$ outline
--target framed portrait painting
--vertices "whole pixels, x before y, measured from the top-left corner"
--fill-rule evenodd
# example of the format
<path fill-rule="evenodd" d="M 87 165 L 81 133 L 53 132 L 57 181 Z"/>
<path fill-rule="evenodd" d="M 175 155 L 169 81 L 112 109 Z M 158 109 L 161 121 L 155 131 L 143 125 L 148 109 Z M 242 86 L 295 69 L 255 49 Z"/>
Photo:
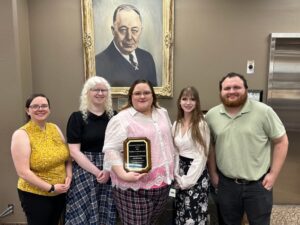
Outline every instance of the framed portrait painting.
<path fill-rule="evenodd" d="M 81 0 L 83 39 L 85 79 L 94 76 L 101 76 L 107 79 L 112 87 L 112 92 L 114 97 L 127 95 L 129 88 L 135 79 L 145 79 L 152 82 L 157 95 L 163 97 L 172 97 L 173 93 L 173 61 L 174 27 L 174 0 L 87 0 Z"/>

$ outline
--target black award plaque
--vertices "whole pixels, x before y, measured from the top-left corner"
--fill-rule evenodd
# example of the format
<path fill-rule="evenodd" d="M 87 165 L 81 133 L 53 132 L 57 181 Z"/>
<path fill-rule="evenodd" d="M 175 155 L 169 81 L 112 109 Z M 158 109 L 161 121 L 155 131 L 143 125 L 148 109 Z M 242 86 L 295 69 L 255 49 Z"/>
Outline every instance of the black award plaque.
<path fill-rule="evenodd" d="M 150 140 L 145 137 L 136 137 L 132 138 L 128 138 L 124 141 L 123 145 L 124 151 L 124 168 L 127 172 L 131 172 L 146 173 L 150 170 L 151 170 L 151 147 Z"/>

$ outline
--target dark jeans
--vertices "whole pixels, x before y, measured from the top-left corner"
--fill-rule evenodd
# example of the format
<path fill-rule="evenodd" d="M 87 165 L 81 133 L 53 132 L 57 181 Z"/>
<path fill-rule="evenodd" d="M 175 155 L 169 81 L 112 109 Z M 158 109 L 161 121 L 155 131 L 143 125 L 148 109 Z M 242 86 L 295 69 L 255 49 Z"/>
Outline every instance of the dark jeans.
<path fill-rule="evenodd" d="M 269 225 L 272 208 L 273 201 L 272 192 L 265 189 L 262 185 L 262 179 L 243 184 L 238 184 L 232 179 L 228 178 L 221 174 L 219 174 L 218 197 L 218 201 L 220 209 L 221 214 L 225 225 L 240 225 L 244 212 L 246 212 L 250 225 Z"/>
<path fill-rule="evenodd" d="M 208 209 L 210 217 L 210 225 L 224 225 L 220 211 L 220 207 L 219 207 L 217 195 L 217 189 L 215 189 L 211 184 L 210 189 L 209 200 Z"/>
<path fill-rule="evenodd" d="M 22 191 L 18 189 L 18 192 L 22 207 L 25 213 L 27 219 L 28 225 L 58 225 L 59 220 L 63 211 L 65 207 L 65 201 L 66 197 L 64 193 L 56 196 L 43 196 L 27 192 Z"/>

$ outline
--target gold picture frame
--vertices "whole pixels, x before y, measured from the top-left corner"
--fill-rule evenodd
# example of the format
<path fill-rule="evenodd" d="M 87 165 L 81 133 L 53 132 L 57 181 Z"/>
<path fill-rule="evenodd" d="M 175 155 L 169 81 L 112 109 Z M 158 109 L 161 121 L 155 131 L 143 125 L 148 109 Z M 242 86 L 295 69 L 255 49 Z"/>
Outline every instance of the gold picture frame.
<path fill-rule="evenodd" d="M 144 0 L 132 0 L 130 2 L 138 2 L 139 6 L 144 1 L 145 4 L 149 4 L 149 2 L 157 2 L 162 10 L 162 27 L 161 48 L 158 50 L 161 58 L 159 62 L 161 66 L 158 71 L 157 76 L 160 79 L 157 86 L 154 87 L 155 91 L 158 96 L 165 97 L 173 97 L 173 59 L 174 37 L 174 0 L 158 0 L 154 1 Z M 84 65 L 85 79 L 96 75 L 95 32 L 94 26 L 95 22 L 94 19 L 95 18 L 93 6 L 98 2 L 102 2 L 106 1 L 113 2 L 117 1 L 105 0 L 81 0 L 82 18 L 83 41 L 84 59 Z M 112 86 L 112 93 L 114 97 L 122 96 L 127 95 L 129 87 L 116 87 Z M 111 35 L 111 31 L 108 29 L 109 34 Z M 121 2 L 123 0 L 117 0 Z M 149 10 L 148 8 L 144 10 Z"/>

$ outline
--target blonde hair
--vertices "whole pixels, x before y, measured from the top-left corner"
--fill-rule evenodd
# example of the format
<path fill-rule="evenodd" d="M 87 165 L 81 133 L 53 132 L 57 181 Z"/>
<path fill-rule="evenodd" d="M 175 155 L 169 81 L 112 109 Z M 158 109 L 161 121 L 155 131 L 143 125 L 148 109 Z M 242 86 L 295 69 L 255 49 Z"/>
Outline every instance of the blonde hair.
<path fill-rule="evenodd" d="M 102 77 L 96 76 L 92 76 L 94 77 L 91 77 L 87 80 L 86 81 L 81 92 L 80 100 L 80 104 L 79 109 L 81 112 L 83 116 L 83 118 L 86 122 L 88 115 L 88 109 L 90 105 L 90 100 L 88 96 L 88 92 L 98 84 L 103 84 L 107 89 L 108 90 L 106 100 L 104 106 L 105 111 L 109 118 L 111 118 L 114 114 L 112 106 L 111 87 L 107 80 Z"/>

